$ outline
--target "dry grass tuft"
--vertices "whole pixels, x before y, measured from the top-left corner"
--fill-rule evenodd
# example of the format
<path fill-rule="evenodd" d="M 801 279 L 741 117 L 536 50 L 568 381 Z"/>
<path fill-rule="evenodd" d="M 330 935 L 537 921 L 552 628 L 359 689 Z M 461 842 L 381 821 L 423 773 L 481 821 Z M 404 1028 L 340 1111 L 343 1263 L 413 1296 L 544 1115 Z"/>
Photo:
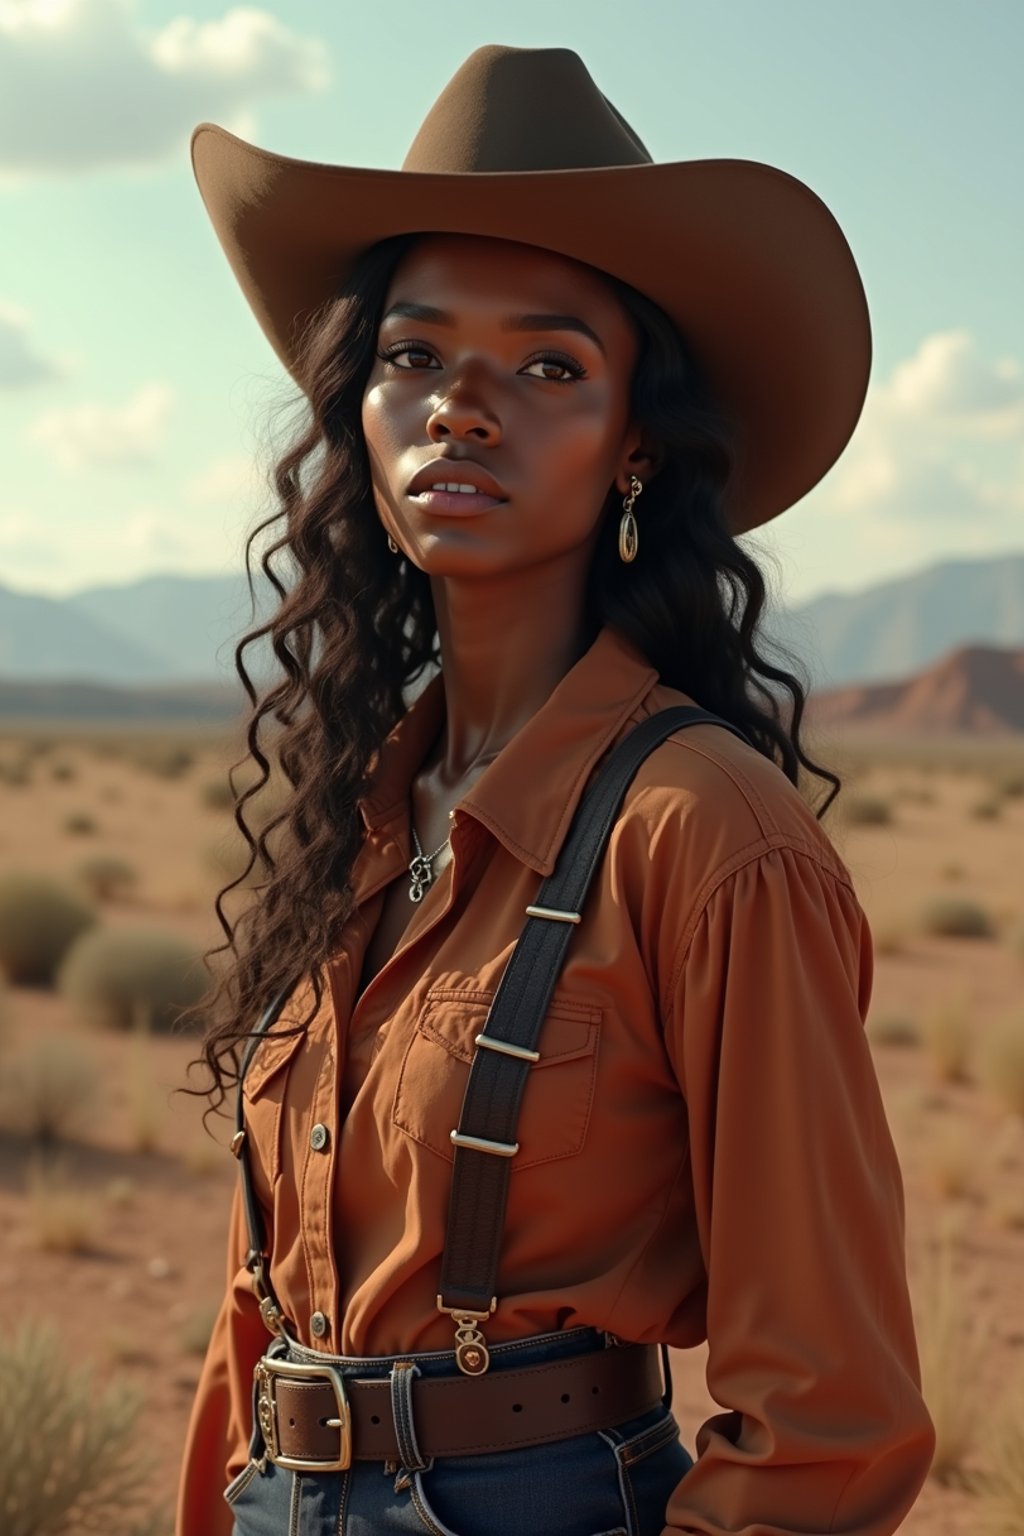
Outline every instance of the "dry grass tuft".
<path fill-rule="evenodd" d="M 29 1321 L 7 1329 L 0 1338 L 0 1378 L 5 1384 L 0 1397 L 0 1442 L 5 1447 L 0 1463 L 0 1499 L 4 1536 L 75 1536 L 103 1532 L 105 1536 L 160 1536 L 166 1529 L 166 1513 L 151 1508 L 153 1460 L 134 1438 L 140 1404 L 138 1394 L 118 1381 L 101 1389 L 90 1366 L 69 1364 L 66 1351 L 52 1327 Z"/>
<path fill-rule="evenodd" d="M 1018 1366 L 1017 1373 L 987 1416 L 986 1433 L 986 1466 L 984 1471 L 970 1475 L 968 1485 L 979 1501 L 976 1528 L 981 1536 L 1019 1536 L 1024 1529 L 1024 1375 Z"/>
<path fill-rule="evenodd" d="M 994 1335 L 994 1321 L 989 1313 L 980 1313 L 964 1295 L 953 1274 L 954 1228 L 947 1222 L 940 1238 L 933 1268 L 926 1270 L 915 1289 L 921 1307 L 916 1327 L 921 1365 L 923 1396 L 936 1429 L 936 1445 L 930 1475 L 942 1485 L 964 1485 L 964 1463 L 971 1454 L 986 1405 L 981 1380 L 981 1366 Z"/>
<path fill-rule="evenodd" d="M 923 1033 L 930 1060 L 941 1082 L 966 1083 L 971 1081 L 972 1033 L 969 1008 L 966 998 L 952 999 L 938 1005 L 925 1015 Z"/>
<path fill-rule="evenodd" d="M 39 1038 L 24 1046 L 18 1054 L 5 1063 L 0 1083 L 0 1122 L 9 1130 L 44 1144 L 51 1144 L 78 1134 L 91 1123 L 100 1095 L 101 1075 L 93 1059 L 74 1040 Z"/>
<path fill-rule="evenodd" d="M 1024 1118 L 1024 1014 L 1013 1016 L 1007 1016 L 990 1027 L 980 1061 L 980 1076 L 987 1089 L 1012 1113 Z"/>
<path fill-rule="evenodd" d="M 64 819 L 62 825 L 64 832 L 73 835 L 94 835 L 99 829 L 99 824 L 91 813 L 83 811 L 69 813 Z"/>
<path fill-rule="evenodd" d="M 927 1161 L 928 1171 L 934 1190 L 941 1199 L 963 1199 L 971 1197 L 977 1192 L 978 1180 L 976 1143 L 968 1131 L 960 1125 L 947 1124 L 939 1130 L 929 1150 Z"/>
<path fill-rule="evenodd" d="M 94 1192 L 70 1178 L 65 1162 L 57 1160 L 36 1160 L 29 1168 L 26 1186 L 26 1216 L 30 1234 L 37 1247 L 47 1251 L 72 1254 L 95 1253 L 103 1223 L 101 1204 Z"/>

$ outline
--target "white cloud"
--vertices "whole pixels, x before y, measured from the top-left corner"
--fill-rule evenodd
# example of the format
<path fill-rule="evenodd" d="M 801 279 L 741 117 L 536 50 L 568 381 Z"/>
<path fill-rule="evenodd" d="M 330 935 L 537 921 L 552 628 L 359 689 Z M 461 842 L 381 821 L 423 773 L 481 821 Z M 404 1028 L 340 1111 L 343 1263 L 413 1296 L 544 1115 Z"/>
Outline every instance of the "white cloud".
<path fill-rule="evenodd" d="M 915 526 L 966 522 L 987 529 L 994 538 L 1009 534 L 1020 510 L 1022 462 L 1013 463 L 1012 448 L 1024 434 L 1024 372 L 1014 358 L 991 360 L 983 356 L 967 331 L 951 330 L 926 337 L 913 355 L 897 364 L 888 380 L 872 388 L 852 443 L 815 497 L 839 512 L 854 515 L 866 538 L 893 520 Z"/>
<path fill-rule="evenodd" d="M 165 384 L 151 383 L 142 387 L 122 405 L 116 406 L 88 403 L 43 412 L 28 428 L 28 439 L 49 449 L 62 469 L 76 470 L 86 467 L 118 467 L 143 465 L 153 460 L 162 445 L 173 398 L 172 392 Z"/>
<path fill-rule="evenodd" d="M 64 369 L 54 360 L 43 355 L 33 344 L 29 335 L 29 319 L 25 312 L 12 306 L 0 302 L 0 389 L 17 389 L 53 380 L 62 376 Z"/>
<path fill-rule="evenodd" d="M 7 177 L 76 174 L 114 165 L 149 166 L 180 154 L 189 132 L 198 120 L 209 119 L 252 133 L 252 105 L 267 96 L 322 90 L 329 77 L 326 47 L 317 39 L 300 36 L 268 11 L 242 6 L 209 23 L 178 16 L 157 32 L 143 27 L 137 19 L 137 0 L 0 0 L 0 169 Z"/>
<path fill-rule="evenodd" d="M 847 449 L 823 481 L 789 512 L 756 529 L 744 541 L 756 559 L 764 550 L 781 566 L 781 601 L 794 606 L 825 590 L 857 590 L 944 558 L 980 558 L 1021 547 L 1024 534 L 1024 376 L 1016 359 L 985 356 L 968 332 L 953 329 L 929 335 L 884 378 L 871 385 L 861 420 Z"/>
<path fill-rule="evenodd" d="M 250 507 L 266 497 L 268 489 L 255 456 L 227 455 L 213 461 L 187 479 L 184 486 L 185 499 L 191 504 L 198 506 L 215 506 L 231 508 Z"/>

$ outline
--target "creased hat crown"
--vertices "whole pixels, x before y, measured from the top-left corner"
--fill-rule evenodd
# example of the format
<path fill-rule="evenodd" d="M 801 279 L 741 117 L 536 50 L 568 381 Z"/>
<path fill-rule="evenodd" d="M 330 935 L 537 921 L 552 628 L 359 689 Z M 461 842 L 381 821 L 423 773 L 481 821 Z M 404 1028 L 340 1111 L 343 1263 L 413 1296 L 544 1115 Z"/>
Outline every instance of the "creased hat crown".
<path fill-rule="evenodd" d="M 444 88 L 424 120 L 403 162 L 402 171 L 456 174 L 617 167 L 652 163 L 650 154 L 633 130 L 597 87 L 581 58 L 569 48 L 525 49 L 488 44 L 472 53 Z"/>

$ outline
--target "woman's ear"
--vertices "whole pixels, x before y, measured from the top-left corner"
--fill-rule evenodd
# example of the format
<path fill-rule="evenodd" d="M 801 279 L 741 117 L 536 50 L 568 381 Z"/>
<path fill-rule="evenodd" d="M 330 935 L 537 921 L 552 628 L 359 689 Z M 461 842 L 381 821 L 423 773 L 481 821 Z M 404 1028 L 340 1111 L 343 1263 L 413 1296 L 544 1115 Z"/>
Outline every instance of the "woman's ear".
<path fill-rule="evenodd" d="M 616 485 L 623 496 L 627 494 L 630 488 L 631 477 L 635 475 L 644 485 L 654 478 L 662 466 L 664 456 L 658 447 L 651 442 L 647 437 L 642 435 L 639 442 L 632 449 L 616 477 Z"/>

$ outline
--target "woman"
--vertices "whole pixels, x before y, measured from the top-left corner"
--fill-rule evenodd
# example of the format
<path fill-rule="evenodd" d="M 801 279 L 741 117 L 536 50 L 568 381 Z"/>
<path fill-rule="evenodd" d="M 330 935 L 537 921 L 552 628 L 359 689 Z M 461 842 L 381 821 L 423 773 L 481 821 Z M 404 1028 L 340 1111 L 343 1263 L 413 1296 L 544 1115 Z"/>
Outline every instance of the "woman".
<path fill-rule="evenodd" d="M 933 1454 L 904 1267 L 902 1182 L 863 1029 L 872 983 L 871 934 L 846 868 L 819 822 L 840 781 L 805 755 L 799 732 L 805 689 L 758 648 L 764 582 L 734 536 L 784 511 L 824 474 L 850 437 L 864 398 L 870 349 L 864 294 L 843 236 L 813 193 L 772 168 L 734 161 L 657 166 L 571 51 L 487 48 L 470 56 L 432 108 L 400 172 L 357 171 L 273 157 L 208 124 L 194 134 L 194 163 L 206 204 L 245 295 L 309 401 L 309 423 L 275 470 L 292 576 L 268 631 L 286 678 L 258 703 L 249 740 L 272 711 L 292 792 L 274 847 L 255 841 L 267 875 L 215 999 L 204 1049 L 217 1105 L 242 1074 L 242 1127 L 233 1144 L 253 1193 L 233 1204 L 225 1295 L 193 1407 L 181 1482 L 177 1536 L 425 1532 L 443 1536 L 566 1536 L 820 1532 L 889 1536 L 916 1498 Z M 510 957 L 594 775 L 641 720 L 678 704 L 712 712 L 654 747 L 628 784 L 581 913 L 534 911 L 571 936 L 530 1062 L 514 1143 L 453 1141 L 475 1060 L 503 1051 L 488 1035 Z M 698 1428 L 691 1457 L 656 1369 L 658 1349 L 708 1340 L 708 1387 L 723 1409 Z M 474 1305 L 451 1256 L 497 1275 L 491 1304 Z M 797 787 L 801 764 L 833 785 L 816 815 Z M 508 1174 L 501 1214 L 472 1181 L 501 1163 Z M 467 1218 L 455 1190 L 465 1168 L 477 1202 Z"/>

